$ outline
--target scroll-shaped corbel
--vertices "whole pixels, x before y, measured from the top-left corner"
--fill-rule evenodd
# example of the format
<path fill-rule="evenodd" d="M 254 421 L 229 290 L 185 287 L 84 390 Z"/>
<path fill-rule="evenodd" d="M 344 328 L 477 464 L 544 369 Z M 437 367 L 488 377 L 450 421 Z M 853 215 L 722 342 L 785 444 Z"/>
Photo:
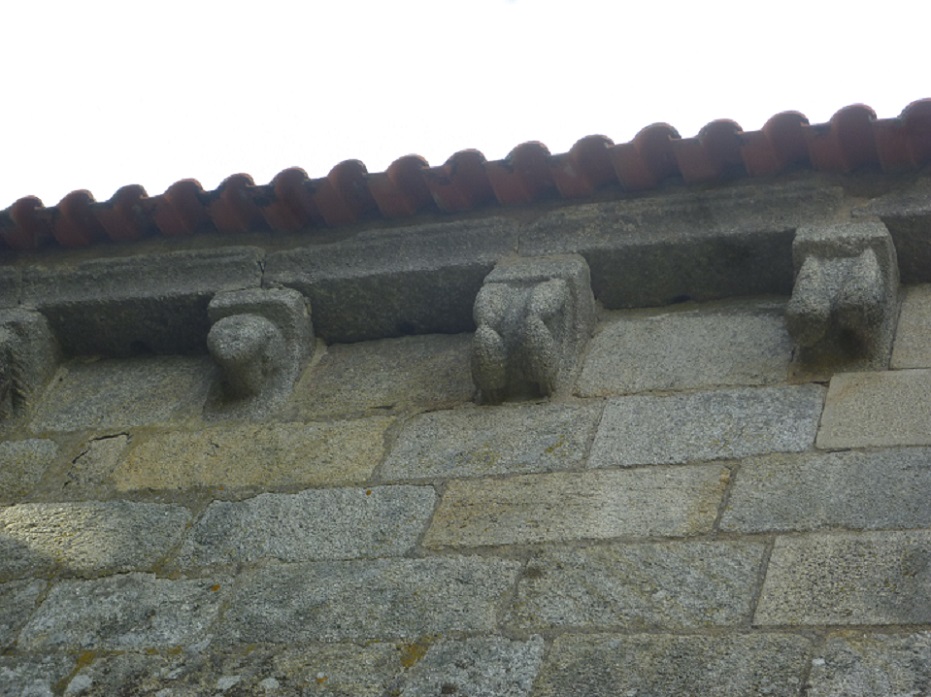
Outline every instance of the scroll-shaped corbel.
<path fill-rule="evenodd" d="M 899 276 L 895 250 L 891 236 L 881 222 L 850 223 L 799 227 L 793 245 L 793 257 L 796 275 L 792 296 L 786 311 L 787 328 L 796 345 L 794 362 L 796 372 L 830 373 L 842 366 L 845 370 L 886 367 L 891 350 L 897 316 Z"/>
<path fill-rule="evenodd" d="M 594 328 L 594 305 L 588 265 L 581 256 L 524 258 L 500 262 L 485 280 L 474 304 L 474 317 L 477 327 L 472 346 L 472 375 L 483 402 L 498 403 L 506 399 L 552 395 L 570 381 L 581 353 Z"/>
<path fill-rule="evenodd" d="M 308 305 L 302 294 L 290 289 L 250 289 L 218 293 L 208 306 L 208 315 L 212 325 L 207 338 L 208 350 L 222 371 L 220 395 L 212 400 L 212 409 L 217 412 L 235 412 L 250 416 L 262 415 L 290 393 L 304 363 L 313 351 L 313 333 Z"/>

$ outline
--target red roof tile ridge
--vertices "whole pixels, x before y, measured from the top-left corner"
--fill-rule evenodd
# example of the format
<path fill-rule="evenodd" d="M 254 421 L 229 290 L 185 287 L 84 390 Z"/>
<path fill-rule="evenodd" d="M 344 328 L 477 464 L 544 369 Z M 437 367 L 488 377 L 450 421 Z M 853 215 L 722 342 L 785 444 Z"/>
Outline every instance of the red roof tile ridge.
<path fill-rule="evenodd" d="M 215 191 L 205 191 L 197 180 L 182 178 L 161 194 L 150 197 L 141 185 L 122 186 L 108 201 L 97 202 L 87 190 L 72 191 L 55 206 L 46 207 L 34 195 L 21 198 L 0 213 L 0 249 L 30 250 L 57 243 L 63 247 L 83 247 L 107 241 L 126 242 L 154 235 L 187 236 L 204 232 L 295 232 L 346 225 L 373 219 L 402 219 L 424 212 L 457 213 L 494 205 L 509 206 L 558 199 L 582 199 L 613 185 L 627 192 L 647 191 L 674 177 L 688 184 L 708 184 L 739 178 L 769 176 L 796 169 L 846 173 L 870 168 L 892 173 L 917 169 L 931 162 L 931 98 L 909 103 L 897 118 L 879 119 L 869 106 L 854 103 L 837 111 L 827 123 L 812 125 L 800 112 L 788 111 L 773 115 L 759 131 L 744 132 L 737 122 L 723 119 L 707 123 L 694 138 L 682 138 L 672 126 L 661 122 L 644 127 L 630 142 L 616 144 L 604 135 L 583 136 L 567 153 L 551 154 L 545 145 L 534 140 L 516 146 L 503 160 L 489 161 L 477 150 L 456 151 L 443 165 L 433 166 L 417 154 L 397 158 L 384 172 L 369 173 L 361 160 L 347 160 L 336 164 L 325 178 L 311 178 L 298 167 L 282 170 L 269 184 L 257 185 L 248 174 L 232 174 Z"/>

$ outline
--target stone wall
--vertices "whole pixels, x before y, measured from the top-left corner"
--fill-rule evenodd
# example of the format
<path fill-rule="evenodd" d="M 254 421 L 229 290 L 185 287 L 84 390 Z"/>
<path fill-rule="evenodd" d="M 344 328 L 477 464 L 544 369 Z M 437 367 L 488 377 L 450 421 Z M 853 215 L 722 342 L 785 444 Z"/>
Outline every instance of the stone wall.
<path fill-rule="evenodd" d="M 817 180 L 778 188 L 743 187 L 666 202 L 604 202 L 538 212 L 530 218 L 454 223 L 468 239 L 427 224 L 418 243 L 396 231 L 365 231 L 317 246 L 265 240 L 263 247 L 163 250 L 18 258 L 6 266 L 7 304 L 47 317 L 62 357 L 29 404 L 7 418 L 0 457 L 0 695 L 531 695 L 919 695 L 931 688 L 931 289 L 914 259 L 921 211 L 883 217 L 898 247 L 904 285 L 892 350 L 878 368 L 813 376 L 801 371 L 784 316 L 793 288 L 792 240 L 798 225 L 876 215 L 888 185 L 833 186 Z M 500 258 L 570 252 L 586 258 L 599 308 L 595 329 L 568 384 L 547 398 L 478 405 L 471 370 L 471 302 Z M 209 299 L 217 292 L 278 284 L 310 297 L 316 347 L 292 388 L 268 410 L 248 418 L 211 409 L 221 374 L 204 347 Z M 147 281 L 131 270 L 147 256 L 156 259 Z M 423 240 L 455 240 L 435 254 Z"/>

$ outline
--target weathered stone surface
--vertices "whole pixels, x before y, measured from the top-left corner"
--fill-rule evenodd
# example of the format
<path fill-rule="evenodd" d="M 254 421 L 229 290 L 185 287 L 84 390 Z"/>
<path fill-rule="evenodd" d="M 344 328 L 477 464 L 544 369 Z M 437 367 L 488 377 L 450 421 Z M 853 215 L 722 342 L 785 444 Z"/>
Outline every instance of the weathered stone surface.
<path fill-rule="evenodd" d="M 12 420 L 21 418 L 31 413 L 46 385 L 57 369 L 60 358 L 59 342 L 53 334 L 46 318 L 38 312 L 16 309 L 0 311 L 0 420 Z"/>
<path fill-rule="evenodd" d="M 471 400 L 474 389 L 469 369 L 471 334 L 414 336 L 353 344 L 329 346 L 318 365 L 305 371 L 283 413 L 289 418 L 303 418 L 320 415 L 405 409 L 410 407 L 433 408 L 448 407 Z"/>
<path fill-rule="evenodd" d="M 424 542 L 427 546 L 476 546 L 589 539 L 605 539 L 622 536 L 680 536 L 710 531 L 728 481 L 729 471 L 724 467 L 699 466 L 667 469 L 648 469 L 561 473 L 516 476 L 504 479 L 460 480 L 449 483 Z"/>
<path fill-rule="evenodd" d="M 476 476 L 515 472 L 532 472 L 573 468 L 583 461 L 601 413 L 601 404 L 579 406 L 573 405 L 547 404 L 519 406 L 470 408 L 428 413 L 416 417 L 406 424 L 380 471 L 380 477 L 391 479 Z"/>
<path fill-rule="evenodd" d="M 542 637 L 535 636 L 526 641 L 512 641 L 502 637 L 478 637 L 460 641 L 442 640 L 431 647 L 424 658 L 410 669 L 404 678 L 401 693 L 406 697 L 434 697 L 438 695 L 463 695 L 478 697 L 523 697 L 528 696 L 542 659 L 544 647 Z"/>
<path fill-rule="evenodd" d="M 128 446 L 130 439 L 124 434 L 94 438 L 87 442 L 60 477 L 46 488 L 49 492 L 45 495 L 52 500 L 84 499 L 91 498 L 107 498 L 113 491 L 113 474 Z"/>
<path fill-rule="evenodd" d="M 0 308 L 13 308 L 20 304 L 21 282 L 21 273 L 20 269 L 7 266 L 0 267 Z"/>
<path fill-rule="evenodd" d="M 88 361 L 73 361 L 61 367 L 57 379 L 46 394 L 32 421 L 32 430 L 37 433 L 47 431 L 71 431 L 89 429 L 116 429 L 139 425 L 163 423 L 173 419 L 184 419 L 200 414 L 215 368 L 208 357 L 191 358 L 176 356 Z"/>
<path fill-rule="evenodd" d="M 439 333 L 459 333 L 473 330 L 472 305 L 485 277 L 498 260 L 517 251 L 517 223 L 500 217 L 476 220 L 371 230 L 337 242 L 274 253 L 268 256 L 264 277 L 265 284 L 278 284 L 297 289 L 310 299 L 313 308 L 315 331 L 329 343 L 352 342 L 412 334 Z"/>
<path fill-rule="evenodd" d="M 919 624 L 931 622 L 931 605 L 927 602 L 931 589 L 931 531 L 809 535 L 795 538 L 777 538 L 769 564 L 755 619 L 757 625 Z"/>
<path fill-rule="evenodd" d="M 813 660 L 807 695 L 811 697 L 874 697 L 880 695 L 908 697 L 927 694 L 931 679 L 931 634 L 926 632 L 914 634 L 867 634 L 860 631 L 829 636 L 823 649 L 817 652 Z"/>
<path fill-rule="evenodd" d="M 824 390 L 818 386 L 807 385 L 795 387 L 745 388 L 666 396 L 627 396 L 609 401 L 592 447 L 590 466 L 601 467 L 617 465 L 672 464 L 693 461 L 743 457 L 770 452 L 794 452 L 806 450 L 813 444 L 821 410 Z"/>
<path fill-rule="evenodd" d="M 472 557 L 419 559 L 391 559 L 364 561 L 320 562 L 280 566 L 272 565 L 241 574 L 223 621 L 224 634 L 241 643 L 351 640 L 371 638 L 410 638 L 454 631 L 490 631 L 495 627 L 497 607 L 505 593 L 511 588 L 519 568 L 518 562 Z"/>
<path fill-rule="evenodd" d="M 110 697 L 114 695 L 158 695 L 188 697 L 219 694 L 294 697 L 309 695 L 324 697 L 383 697 L 401 683 L 403 647 L 391 643 L 368 643 L 364 645 L 344 644 L 310 644 L 294 646 L 251 645 L 247 647 L 217 647 L 210 651 L 177 651 L 115 654 L 99 658 L 73 676 L 65 692 L 66 697 Z"/>
<path fill-rule="evenodd" d="M 242 502 L 214 501 L 194 527 L 181 552 L 181 563 L 185 565 L 230 564 L 255 561 L 267 557 L 289 562 L 402 555 L 413 547 L 426 526 L 433 509 L 435 494 L 432 487 L 387 486 L 368 489 L 334 489 L 310 490 L 295 494 L 264 494 Z"/>
<path fill-rule="evenodd" d="M 931 450 L 910 448 L 865 452 L 850 452 L 815 455 L 772 456 L 744 461 L 741 465 L 720 524 L 721 529 L 730 532 L 802 531 L 830 527 L 867 529 L 931 527 L 931 508 L 928 504 L 928 494 L 931 490 Z"/>
<path fill-rule="evenodd" d="M 190 518 L 190 512 L 181 506 L 117 501 L 101 502 L 47 503 L 20 504 L 0 510 L 0 576 L 19 575 L 59 568 L 67 572 L 81 574 L 148 569 L 178 543 Z"/>
<path fill-rule="evenodd" d="M 483 402 L 495 404 L 509 398 L 550 396 L 569 385 L 575 374 L 579 358 L 594 329 L 595 309 L 588 266 L 578 254 L 546 257 L 509 259 L 499 262 L 485 280 L 476 298 L 473 312 L 477 327 L 473 339 L 471 361 L 472 375 Z"/>
<path fill-rule="evenodd" d="M 303 485 L 351 484 L 366 480 L 383 455 L 383 435 L 391 421 L 385 418 L 372 418 L 354 421 L 302 424 L 251 425 L 234 428 L 214 428 L 191 432 L 173 432 L 154 436 L 135 447 L 113 474 L 117 490 L 160 489 L 184 490 L 194 487 L 220 487 L 230 489 L 248 489 Z"/>
<path fill-rule="evenodd" d="M 820 448 L 837 448 L 876 447 L 902 445 L 931 445 L 931 369 L 837 374 L 831 379 L 816 444 Z"/>
<path fill-rule="evenodd" d="M 216 579 L 174 580 L 156 579 L 153 575 L 135 573 L 96 580 L 62 581 L 53 587 L 39 609 L 21 632 L 18 643 L 20 647 L 35 650 L 85 649 L 102 650 L 139 650 L 149 648 L 167 648 L 195 643 L 203 639 L 217 615 L 221 594 L 221 582 Z"/>
<path fill-rule="evenodd" d="M 59 451 L 55 442 L 49 440 L 29 439 L 30 440 L 0 442 L 0 504 L 13 503 L 25 496 L 39 481 L 45 472 L 57 459 Z"/>
<path fill-rule="evenodd" d="M 809 659 L 810 642 L 802 637 L 780 634 L 761 634 L 713 636 L 673 636 L 661 635 L 614 636 L 608 635 L 562 636 L 556 639 L 544 665 L 534 693 L 534 697 L 586 697 L 616 695 L 671 697 L 690 695 L 705 697 L 746 697 L 752 695 L 765 695 L 773 697 L 797 697 L 802 687 L 802 676 Z"/>
<path fill-rule="evenodd" d="M 161 354 L 203 353 L 209 327 L 206 310 L 209 301 L 218 291 L 257 287 L 261 284 L 263 252 L 255 248 L 226 247 L 215 249 L 187 250 L 85 260 L 75 264 L 33 265 L 23 271 L 23 299 L 26 304 L 37 308 L 47 317 L 67 354 L 124 357 L 150 351 Z"/>
<path fill-rule="evenodd" d="M 885 225 L 877 221 L 848 221 L 799 226 L 793 244 L 793 256 L 796 274 L 792 296 L 786 308 L 786 325 L 796 346 L 794 359 L 802 375 L 808 372 L 817 376 L 852 369 L 883 368 L 887 366 L 899 308 L 898 299 L 899 273 L 893 241 Z"/>
<path fill-rule="evenodd" d="M 868 218 L 879 217 L 888 228 L 894 241 L 898 256 L 901 278 L 904 283 L 926 283 L 931 281 L 931 247 L 928 242 L 928 231 L 931 227 L 931 181 L 926 177 L 918 179 L 912 187 L 904 191 L 898 186 L 893 192 L 871 201 L 865 206 L 853 211 L 854 218 Z"/>
<path fill-rule="evenodd" d="M 800 224 L 831 217 L 844 195 L 840 188 L 810 181 L 761 186 L 751 182 L 722 189 L 658 195 L 628 200 L 563 207 L 546 214 L 521 234 L 520 249 L 523 255 L 579 253 L 590 264 L 594 296 L 608 308 L 659 306 L 684 299 L 707 300 L 738 295 L 791 294 L 793 275 L 791 249 L 794 231 Z"/>
<path fill-rule="evenodd" d="M 576 390 L 582 396 L 600 396 L 658 390 L 686 389 L 694 387 L 768 384 L 785 380 L 792 348 L 783 321 L 784 302 L 775 300 L 736 300 L 694 305 L 681 305 L 659 310 L 640 310 L 609 313 L 604 319 L 591 343 Z"/>
<path fill-rule="evenodd" d="M 892 369 L 915 368 L 931 368 L 931 285 L 926 285 L 904 287 L 904 294 L 896 332 L 891 361 Z"/>
<path fill-rule="evenodd" d="M 306 359 L 314 352 L 314 339 L 309 307 L 301 294 L 291 289 L 249 289 L 219 293 L 209 303 L 208 312 L 212 325 L 207 337 L 207 347 L 222 371 L 222 379 L 213 392 L 214 400 L 208 403 L 209 413 L 219 416 L 241 418 L 258 418 L 266 415 L 289 395 Z"/>
<path fill-rule="evenodd" d="M 757 578 L 766 546 L 758 542 L 673 542 L 598 546 L 575 549 L 546 550 L 532 555 L 518 583 L 518 589 L 509 620 L 512 625 L 521 630 L 544 630 L 551 627 L 572 627 L 590 629 L 620 628 L 626 631 L 642 631 L 648 629 L 692 629 L 711 626 L 737 625 L 747 621 L 751 615 Z"/>
<path fill-rule="evenodd" d="M 19 630 L 26 622 L 36 608 L 36 602 L 46 585 L 44 581 L 26 579 L 0 584 L 0 651 L 13 643 Z"/>
<path fill-rule="evenodd" d="M 50 656 L 0 656 L 0 696 L 5 697 L 53 697 L 55 688 L 73 669 L 75 662 L 72 657 L 64 655 L 54 655 Z"/>

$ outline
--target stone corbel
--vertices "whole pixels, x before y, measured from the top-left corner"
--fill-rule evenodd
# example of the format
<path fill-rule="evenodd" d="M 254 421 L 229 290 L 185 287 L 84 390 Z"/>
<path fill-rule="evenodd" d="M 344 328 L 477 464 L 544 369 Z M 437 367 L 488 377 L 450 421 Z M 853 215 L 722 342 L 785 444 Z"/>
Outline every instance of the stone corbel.
<path fill-rule="evenodd" d="M 20 418 L 29 412 L 56 369 L 60 360 L 60 353 L 57 341 L 45 317 L 37 312 L 17 309 L 0 311 L 0 420 L 7 421 Z"/>
<path fill-rule="evenodd" d="M 787 328 L 796 346 L 794 361 L 796 373 L 830 373 L 842 366 L 845 370 L 885 368 L 888 364 L 898 311 L 899 276 L 895 249 L 890 233 L 882 222 L 857 222 L 799 227 L 793 243 L 793 258 L 796 274 L 792 296 L 786 311 Z"/>
<path fill-rule="evenodd" d="M 549 396 L 561 389 L 571 381 L 581 353 L 594 328 L 595 311 L 588 264 L 580 255 L 522 258 L 500 262 L 485 279 L 474 305 L 474 317 L 477 327 L 473 340 L 471 364 L 473 379 L 484 403 L 498 403 L 510 398 Z"/>
<path fill-rule="evenodd" d="M 211 400 L 209 408 L 216 413 L 228 414 L 232 412 L 242 416 L 261 416 L 290 393 L 303 365 L 313 351 L 314 338 L 308 303 L 299 292 L 289 289 L 250 289 L 218 293 L 208 305 L 208 315 L 212 325 L 207 338 L 208 350 L 222 371 L 221 384 Z"/>

